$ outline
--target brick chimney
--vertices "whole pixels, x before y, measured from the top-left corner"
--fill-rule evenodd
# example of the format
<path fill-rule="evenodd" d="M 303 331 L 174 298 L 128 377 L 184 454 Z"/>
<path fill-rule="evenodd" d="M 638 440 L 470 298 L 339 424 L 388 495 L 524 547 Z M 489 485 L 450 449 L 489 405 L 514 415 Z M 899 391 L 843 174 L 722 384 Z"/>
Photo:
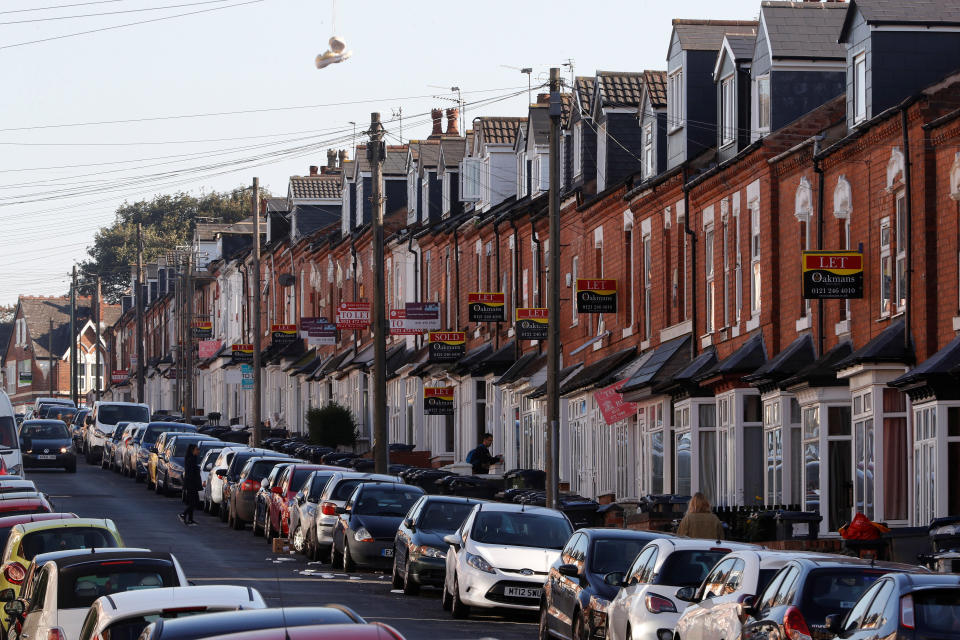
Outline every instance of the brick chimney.
<path fill-rule="evenodd" d="M 317 176 L 318 174 L 318 166 L 312 164 L 309 168 L 309 175 L 312 176 Z"/>
<path fill-rule="evenodd" d="M 339 150 L 337 155 L 338 159 L 338 162 L 337 166 L 342 169 L 344 164 L 349 159 L 347 150 Z"/>
<path fill-rule="evenodd" d="M 458 136 L 460 135 L 458 127 L 459 119 L 459 108 L 454 107 L 446 109 L 447 127 L 446 135 L 451 136 Z"/>
<path fill-rule="evenodd" d="M 443 118 L 443 110 L 438 108 L 431 109 L 431 115 L 433 123 L 433 128 L 429 137 L 432 138 L 443 136 L 442 124 Z"/>
<path fill-rule="evenodd" d="M 537 104 L 549 104 L 550 97 L 549 93 L 539 93 L 537 96 Z"/>
<path fill-rule="evenodd" d="M 327 152 L 327 165 L 326 165 L 328 169 L 333 169 L 337 167 L 337 151 L 333 149 L 328 149 Z"/>

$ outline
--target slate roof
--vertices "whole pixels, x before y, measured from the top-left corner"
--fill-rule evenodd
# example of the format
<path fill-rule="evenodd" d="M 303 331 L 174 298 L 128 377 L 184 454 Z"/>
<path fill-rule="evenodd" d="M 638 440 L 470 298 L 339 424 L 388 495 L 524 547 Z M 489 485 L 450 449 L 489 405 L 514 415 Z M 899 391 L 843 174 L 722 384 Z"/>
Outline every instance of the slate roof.
<path fill-rule="evenodd" d="M 435 169 L 438 165 L 440 145 L 439 140 L 423 140 L 419 141 L 415 144 L 411 144 L 412 147 L 416 147 L 418 160 L 418 169 L 423 170 L 424 168 Z"/>
<path fill-rule="evenodd" d="M 595 362 L 585 366 L 568 380 L 564 381 L 560 386 L 560 394 L 565 395 L 595 383 L 634 356 L 636 351 L 636 347 L 630 347 L 609 355 Z"/>
<path fill-rule="evenodd" d="M 717 362 L 717 355 L 714 347 L 710 346 L 705 350 L 694 358 L 683 368 L 669 379 L 654 387 L 654 392 L 660 392 L 677 387 L 695 387 L 694 379 L 699 377 L 701 372 L 711 369 Z"/>
<path fill-rule="evenodd" d="M 305 176 L 292 176 L 289 180 L 289 189 L 291 197 L 295 199 L 341 199 L 342 181 L 340 175 L 333 174 L 331 175 Z"/>
<path fill-rule="evenodd" d="M 583 366 L 580 362 L 561 369 L 558 375 L 558 379 L 561 385 Z M 547 386 L 545 381 L 534 389 L 534 390 L 527 394 L 529 398 L 536 399 L 545 396 L 547 392 L 546 386 Z"/>
<path fill-rule="evenodd" d="M 868 23 L 891 23 L 900 24 L 904 23 L 931 22 L 940 23 L 944 22 L 955 23 L 960 23 L 960 0 L 851 0 L 849 4 L 851 14 L 855 5 Z"/>
<path fill-rule="evenodd" d="M 546 365 L 546 354 L 539 355 L 535 352 L 529 352 L 520 356 L 510 368 L 499 378 L 493 383 L 497 385 L 510 384 L 524 378 L 528 378 Z"/>
<path fill-rule="evenodd" d="M 756 40 L 755 36 L 748 35 L 728 34 L 725 38 L 733 54 L 734 61 L 752 59 L 755 47 Z"/>
<path fill-rule="evenodd" d="M 642 98 L 644 72 L 622 72 L 598 71 L 597 75 L 599 93 L 602 107 L 638 107 Z"/>
<path fill-rule="evenodd" d="M 739 348 L 731 354 L 694 378 L 695 381 L 700 382 L 717 376 L 728 375 L 735 375 L 740 373 L 755 372 L 766 360 L 766 356 L 762 333 L 758 332 L 752 336 Z"/>
<path fill-rule="evenodd" d="M 579 105 L 583 112 L 587 114 L 591 113 L 592 103 L 594 93 L 595 77 L 581 76 L 575 77 L 575 86 L 574 88 Z"/>
<path fill-rule="evenodd" d="M 526 117 L 480 117 L 475 126 L 479 126 L 483 139 L 484 143 L 489 144 L 506 144 L 511 145 L 516 141 L 517 128 L 519 124 L 526 122 Z"/>
<path fill-rule="evenodd" d="M 406 175 L 406 156 L 408 148 L 407 145 L 388 145 L 386 156 L 384 160 L 383 171 L 384 176 L 389 176 Z M 349 174 L 345 168 L 345 174 L 355 177 L 360 173 L 371 171 L 371 166 L 366 154 L 366 145 L 361 145 L 357 147 L 357 155 L 356 159 L 352 161 L 352 170 Z"/>
<path fill-rule="evenodd" d="M 780 381 L 794 375 L 804 367 L 813 363 L 816 359 L 813 340 L 810 334 L 805 334 L 800 336 L 778 354 L 759 367 L 751 374 L 745 375 L 742 380 L 758 387 L 768 387 L 776 384 Z"/>
<path fill-rule="evenodd" d="M 62 297 L 43 297 L 21 296 L 18 301 L 21 308 L 22 317 L 26 320 L 28 331 L 33 343 L 34 357 L 38 359 L 49 357 L 48 344 L 52 337 L 52 349 L 55 357 L 59 357 L 68 350 L 71 342 L 70 331 L 70 298 L 66 296 Z M 87 297 L 77 297 L 77 330 L 80 331 L 84 323 L 91 318 L 91 299 Z M 107 327 L 114 325 L 119 320 L 121 313 L 120 305 L 106 305 L 102 307 L 102 324 Z M 53 320 L 53 332 L 50 336 L 50 320 Z"/>
<path fill-rule="evenodd" d="M 728 34 L 756 34 L 757 21 L 707 20 L 674 19 L 672 23 L 679 40 L 681 48 L 685 50 L 695 50 L 718 51 L 721 47 L 724 36 Z"/>
<path fill-rule="evenodd" d="M 773 58 L 805 58 L 846 59 L 846 48 L 838 40 L 847 12 L 847 3 L 835 2 L 795 2 L 766 0 L 761 5 L 762 18 Z"/>
<path fill-rule="evenodd" d="M 286 213 L 289 209 L 289 204 L 286 197 L 272 197 L 266 199 L 267 212 L 281 212 Z"/>
<path fill-rule="evenodd" d="M 661 372 L 681 349 L 683 346 L 689 348 L 690 336 L 683 336 L 661 344 L 654 350 L 651 356 L 641 367 L 636 370 L 631 378 L 620 388 L 620 392 L 624 393 L 644 387 L 652 382 L 657 374 Z"/>
<path fill-rule="evenodd" d="M 863 346 L 855 351 L 847 358 L 836 364 L 834 369 L 839 370 L 862 363 L 905 363 L 914 361 L 914 353 L 912 348 L 907 349 L 904 343 L 904 321 L 900 319 L 892 323 L 883 331 Z"/>
<path fill-rule="evenodd" d="M 845 380 L 838 380 L 835 371 L 835 365 L 849 357 L 852 352 L 852 344 L 848 341 L 843 341 L 830 350 L 814 362 L 800 369 L 795 375 L 780 381 L 781 387 L 786 388 L 806 383 L 812 387 L 845 386 L 849 383 Z"/>
<path fill-rule="evenodd" d="M 443 152 L 444 166 L 450 168 L 454 168 L 458 167 L 460 162 L 466 153 L 466 147 L 464 138 L 447 138 L 441 140 L 440 145 Z"/>
<path fill-rule="evenodd" d="M 655 108 L 666 108 L 667 104 L 667 91 L 666 86 L 667 72 L 659 70 L 647 70 L 643 72 L 644 81 L 651 104 Z"/>
<path fill-rule="evenodd" d="M 958 336 L 929 358 L 888 384 L 894 387 L 903 387 L 935 377 L 950 376 L 960 365 L 960 336 Z"/>

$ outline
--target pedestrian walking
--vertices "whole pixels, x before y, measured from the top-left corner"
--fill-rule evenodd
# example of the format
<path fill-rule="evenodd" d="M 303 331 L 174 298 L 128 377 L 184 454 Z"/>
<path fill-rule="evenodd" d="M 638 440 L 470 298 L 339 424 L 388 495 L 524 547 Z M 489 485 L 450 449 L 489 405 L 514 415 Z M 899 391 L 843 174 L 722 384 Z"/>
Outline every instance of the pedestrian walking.
<path fill-rule="evenodd" d="M 184 457 L 183 494 L 183 500 L 186 505 L 184 511 L 178 514 L 178 518 L 187 525 L 195 525 L 193 514 L 199 503 L 199 492 L 202 488 L 199 464 L 199 447 L 195 444 L 190 444 Z"/>
<path fill-rule="evenodd" d="M 697 492 L 690 500 L 687 511 L 680 523 L 677 531 L 678 535 L 694 538 L 714 539 L 719 540 L 725 537 L 722 523 L 716 515 L 712 513 L 710 503 L 704 494 Z"/>
<path fill-rule="evenodd" d="M 488 449 L 492 445 L 493 439 L 492 433 L 484 433 L 479 445 L 467 454 L 466 462 L 472 465 L 472 472 L 475 474 L 489 474 L 490 467 L 502 460 L 502 456 L 493 456 Z"/>

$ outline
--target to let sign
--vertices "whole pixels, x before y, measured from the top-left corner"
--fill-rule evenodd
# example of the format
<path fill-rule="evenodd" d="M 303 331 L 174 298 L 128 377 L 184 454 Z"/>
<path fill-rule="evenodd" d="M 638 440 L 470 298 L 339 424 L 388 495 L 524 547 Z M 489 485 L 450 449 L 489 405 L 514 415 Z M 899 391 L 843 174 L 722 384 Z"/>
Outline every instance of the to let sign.
<path fill-rule="evenodd" d="M 468 295 L 468 317 L 469 322 L 501 322 L 505 321 L 505 294 L 501 292 L 470 292 Z"/>
<path fill-rule="evenodd" d="M 391 335 L 418 335 L 424 332 L 411 328 L 408 324 L 405 309 L 389 309 L 389 329 Z"/>
<path fill-rule="evenodd" d="M 632 402 L 625 402 L 619 392 L 619 388 L 625 384 L 626 380 L 622 380 L 609 386 L 595 392 L 594 397 L 599 407 L 607 425 L 613 425 L 637 413 L 637 404 Z"/>
<path fill-rule="evenodd" d="M 424 387 L 424 413 L 427 415 L 454 415 L 454 391 L 453 387 Z"/>
<path fill-rule="evenodd" d="M 807 251 L 802 254 L 803 267 L 802 271 L 803 285 L 803 298 L 808 299 L 846 299 L 863 297 L 863 254 L 855 251 Z"/>
<path fill-rule="evenodd" d="M 254 348 L 253 344 L 233 344 L 231 352 L 232 354 L 232 361 L 235 363 L 253 363 Z"/>
<path fill-rule="evenodd" d="M 465 348 L 466 336 L 465 332 L 429 332 L 429 361 L 434 363 L 447 362 L 456 362 L 465 354 Z"/>
<path fill-rule="evenodd" d="M 221 340 L 206 340 L 198 342 L 198 358 L 205 359 L 211 358 L 217 355 L 221 348 Z M 132 361 L 130 365 L 135 366 Z"/>
<path fill-rule="evenodd" d="M 296 342 L 298 338 L 297 326 L 294 324 L 273 324 L 271 327 L 272 345 L 277 346 L 285 346 Z"/>
<path fill-rule="evenodd" d="M 196 320 L 192 324 L 193 332 L 193 336 L 198 339 L 209 339 L 212 335 L 212 321 Z"/>
<path fill-rule="evenodd" d="M 522 340 L 546 340 L 548 337 L 548 308 L 517 308 L 516 313 L 516 322 L 515 327 L 517 339 Z"/>
<path fill-rule="evenodd" d="M 116 385 L 124 383 L 128 377 L 128 369 L 121 369 L 119 370 L 112 370 L 111 375 L 111 383 Z"/>
<path fill-rule="evenodd" d="M 336 325 L 330 323 L 326 317 L 318 318 L 316 323 L 312 323 L 308 331 L 308 344 L 312 346 L 327 346 L 336 344 Z"/>
<path fill-rule="evenodd" d="M 370 302 L 341 302 L 338 306 L 337 310 L 336 327 L 343 330 L 362 330 L 367 328 L 371 322 Z"/>
<path fill-rule="evenodd" d="M 578 313 L 617 313 L 617 280 L 611 279 L 576 279 L 576 304 Z"/>

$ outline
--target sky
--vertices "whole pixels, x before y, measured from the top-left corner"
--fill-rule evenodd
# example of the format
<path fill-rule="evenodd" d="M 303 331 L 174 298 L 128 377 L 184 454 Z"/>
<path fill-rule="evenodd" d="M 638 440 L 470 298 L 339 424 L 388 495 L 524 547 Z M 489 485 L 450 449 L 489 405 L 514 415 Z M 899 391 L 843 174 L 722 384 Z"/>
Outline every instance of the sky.
<path fill-rule="evenodd" d="M 112 223 L 118 205 L 164 193 L 227 190 L 251 184 L 254 175 L 275 195 L 286 195 L 288 177 L 325 163 L 327 148 L 349 148 L 369 125 L 371 112 L 380 111 L 391 143 L 430 135 L 429 109 L 455 106 L 459 86 L 467 122 L 480 115 L 525 116 L 527 78 L 519 68 L 532 67 L 533 97 L 554 65 L 569 79 L 572 60 L 575 75 L 591 75 L 597 70 L 633 71 L 664 68 L 672 18 L 756 19 L 760 0 L 601 0 L 587 3 L 562 0 L 483 0 L 479 2 L 280 0 L 2 0 L 0 10 L 0 304 L 15 304 L 18 295 L 62 295 L 68 292 L 70 267 L 86 258 L 97 229 Z M 317 71 L 313 62 L 335 32 L 354 53 L 349 60 Z"/>

